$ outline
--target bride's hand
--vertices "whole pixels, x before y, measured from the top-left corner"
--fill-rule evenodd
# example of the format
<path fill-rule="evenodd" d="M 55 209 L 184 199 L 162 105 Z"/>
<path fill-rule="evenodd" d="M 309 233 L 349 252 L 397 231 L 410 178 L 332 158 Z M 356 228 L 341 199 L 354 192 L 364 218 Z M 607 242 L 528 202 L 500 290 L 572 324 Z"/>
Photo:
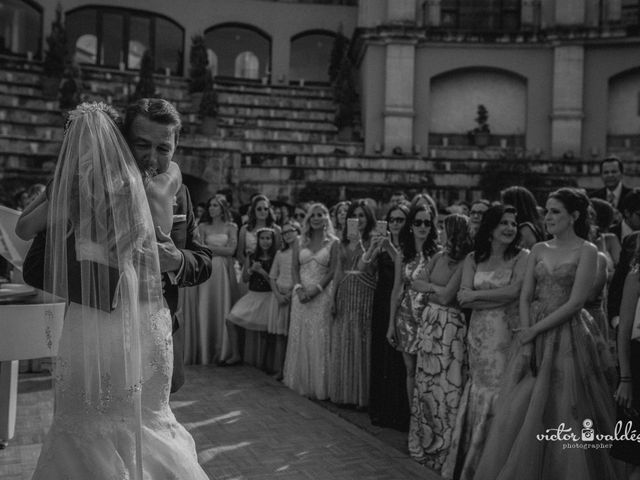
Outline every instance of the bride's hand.
<path fill-rule="evenodd" d="M 628 381 L 620 382 L 614 396 L 615 399 L 618 404 L 619 405 L 624 408 L 631 408 L 633 399 L 632 387 L 632 383 Z"/>

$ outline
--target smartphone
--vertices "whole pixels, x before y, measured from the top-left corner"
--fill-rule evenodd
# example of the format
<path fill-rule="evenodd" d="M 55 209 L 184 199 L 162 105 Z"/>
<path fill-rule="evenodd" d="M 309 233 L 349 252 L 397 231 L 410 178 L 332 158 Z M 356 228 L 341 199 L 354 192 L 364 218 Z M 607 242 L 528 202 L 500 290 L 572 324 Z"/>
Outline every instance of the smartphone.
<path fill-rule="evenodd" d="M 348 218 L 347 221 L 347 237 L 354 237 L 358 236 L 358 219 L 354 218 Z"/>
<path fill-rule="evenodd" d="M 376 233 L 379 235 L 386 236 L 387 234 L 387 221 L 382 220 L 378 220 L 376 223 Z"/>

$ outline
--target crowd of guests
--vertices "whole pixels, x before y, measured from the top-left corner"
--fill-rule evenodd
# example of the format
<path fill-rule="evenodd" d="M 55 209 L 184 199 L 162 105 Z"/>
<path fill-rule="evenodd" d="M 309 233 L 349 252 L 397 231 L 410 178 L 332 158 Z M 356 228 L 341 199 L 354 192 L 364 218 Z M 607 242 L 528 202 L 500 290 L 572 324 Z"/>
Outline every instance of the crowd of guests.
<path fill-rule="evenodd" d="M 616 420 L 638 419 L 638 342 L 630 341 L 640 289 L 636 241 L 640 223 L 640 190 L 628 190 L 617 205 L 574 188 L 562 188 L 550 194 L 540 206 L 532 193 L 522 186 L 505 188 L 498 201 L 459 202 L 443 209 L 425 192 L 409 200 L 399 191 L 382 210 L 372 199 L 347 201 L 328 207 L 320 203 L 300 204 L 295 209 L 274 205 L 264 195 L 255 195 L 243 220 L 234 219 L 224 195 L 213 196 L 206 205 L 199 225 L 201 237 L 214 252 L 214 275 L 190 298 L 188 288 L 183 296 L 183 311 L 197 314 L 191 320 L 193 362 L 233 365 L 243 362 L 264 368 L 301 395 L 367 410 L 373 424 L 407 431 L 410 456 L 449 479 L 540 478 L 623 478 L 628 467 L 635 479 L 639 471 L 623 463 L 638 464 L 638 442 L 614 442 L 613 449 L 563 449 L 563 443 L 543 442 L 536 437 L 562 424 L 578 433 L 589 418 L 599 433 L 613 434 Z"/>

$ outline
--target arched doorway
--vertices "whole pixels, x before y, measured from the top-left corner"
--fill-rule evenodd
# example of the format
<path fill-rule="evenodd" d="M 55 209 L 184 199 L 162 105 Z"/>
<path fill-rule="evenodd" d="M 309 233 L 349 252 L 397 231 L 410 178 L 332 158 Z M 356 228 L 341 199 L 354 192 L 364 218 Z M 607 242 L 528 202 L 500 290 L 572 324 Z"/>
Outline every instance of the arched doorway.
<path fill-rule="evenodd" d="M 239 24 L 223 24 L 208 29 L 205 33 L 205 41 L 207 48 L 211 50 L 217 58 L 217 72 L 218 76 L 249 78 L 254 79 L 269 75 L 269 68 L 271 56 L 271 39 L 269 35 L 257 28 L 249 25 Z"/>
<path fill-rule="evenodd" d="M 0 5 L 0 53 L 5 54 L 13 54 L 27 56 L 29 51 L 35 57 L 40 57 L 40 49 L 42 34 L 42 8 L 35 2 L 28 0 L 1 0 Z"/>
<path fill-rule="evenodd" d="M 332 32 L 322 31 L 308 31 L 297 35 L 291 38 L 291 50 L 289 74 L 291 81 L 296 82 L 302 80 L 313 83 L 329 83 L 329 78 L 328 71 L 333 43 L 336 35 Z"/>

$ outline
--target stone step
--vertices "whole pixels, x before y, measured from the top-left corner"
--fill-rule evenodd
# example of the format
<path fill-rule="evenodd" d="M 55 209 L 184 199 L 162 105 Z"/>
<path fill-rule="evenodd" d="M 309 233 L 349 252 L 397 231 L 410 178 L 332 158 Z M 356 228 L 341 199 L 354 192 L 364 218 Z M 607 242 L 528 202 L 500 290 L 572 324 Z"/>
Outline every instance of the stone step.
<path fill-rule="evenodd" d="M 27 95 L 0 93 L 0 107 L 7 107 L 22 108 L 45 111 L 55 111 L 59 110 L 59 103 L 55 100 L 47 100 L 41 97 L 35 97 Z"/>
<path fill-rule="evenodd" d="M 230 117 L 256 117 L 266 119 L 270 118 L 282 120 L 288 120 L 293 121 L 297 120 L 327 122 L 332 123 L 334 118 L 333 110 L 331 111 L 305 110 L 278 108 L 274 108 L 252 107 L 220 104 L 219 115 Z"/>
<path fill-rule="evenodd" d="M 61 113 L 54 109 L 48 110 L 44 110 L 40 108 L 29 108 L 21 106 L 15 107 L 6 105 L 2 107 L 0 103 L 0 122 L 15 123 L 26 123 L 42 125 L 59 126 L 64 126 L 64 119 Z"/>
<path fill-rule="evenodd" d="M 27 173 L 31 173 L 39 175 L 51 173 L 55 168 L 55 164 L 57 159 L 57 155 L 34 153 L 16 152 L 0 150 L 0 172 L 6 173 L 10 171 L 18 171 Z"/>
<path fill-rule="evenodd" d="M 13 95 L 20 95 L 33 97 L 40 98 L 42 97 L 42 88 L 38 85 L 32 85 L 23 83 L 15 82 L 0 82 L 0 93 L 4 94 Z"/>
<path fill-rule="evenodd" d="M 359 155 L 362 150 L 362 144 L 333 142 L 325 144 L 305 142 L 286 142 L 270 140 L 263 140 L 247 141 L 234 139 L 223 138 L 219 139 L 211 139 L 215 144 L 217 148 L 237 150 L 247 154 L 283 155 L 314 154 L 333 154 L 337 151 L 346 155 Z M 183 143 L 183 147 L 187 148 L 187 144 Z"/>
<path fill-rule="evenodd" d="M 0 82 L 4 82 L 17 83 L 32 86 L 39 86 L 41 81 L 42 75 L 42 71 L 15 70 L 0 68 Z"/>
<path fill-rule="evenodd" d="M 335 141 L 336 137 L 335 132 L 327 133 L 310 131 L 292 130 L 277 129 L 255 128 L 218 126 L 219 137 L 226 138 L 243 139 L 249 141 L 270 140 L 284 142 L 308 142 L 325 143 Z"/>
<path fill-rule="evenodd" d="M 335 108 L 332 99 L 309 99 L 304 97 L 296 98 L 295 97 L 285 98 L 275 96 L 257 95 L 248 95 L 241 93 L 219 93 L 218 98 L 219 102 L 228 105 L 253 106 L 279 108 L 294 109 L 321 110 L 332 110 Z"/>
<path fill-rule="evenodd" d="M 61 144 L 60 140 L 50 140 L 42 138 L 24 136 L 4 135 L 0 135 L 0 151 L 4 152 L 19 153 L 39 155 L 57 155 L 59 152 Z"/>
<path fill-rule="evenodd" d="M 291 85 L 287 86 L 281 85 L 265 85 L 258 83 L 248 82 L 244 83 L 240 80 L 233 80 L 220 77 L 216 77 L 215 82 L 216 90 L 221 91 L 226 90 L 252 94 L 269 95 L 285 97 L 332 98 L 333 94 L 332 87 L 326 86 L 297 86 Z"/>
<path fill-rule="evenodd" d="M 63 129 L 62 125 L 52 125 L 33 123 L 29 122 L 23 123 L 0 121 L 0 135 L 4 137 L 8 137 L 49 140 L 61 141 L 63 136 Z"/>

